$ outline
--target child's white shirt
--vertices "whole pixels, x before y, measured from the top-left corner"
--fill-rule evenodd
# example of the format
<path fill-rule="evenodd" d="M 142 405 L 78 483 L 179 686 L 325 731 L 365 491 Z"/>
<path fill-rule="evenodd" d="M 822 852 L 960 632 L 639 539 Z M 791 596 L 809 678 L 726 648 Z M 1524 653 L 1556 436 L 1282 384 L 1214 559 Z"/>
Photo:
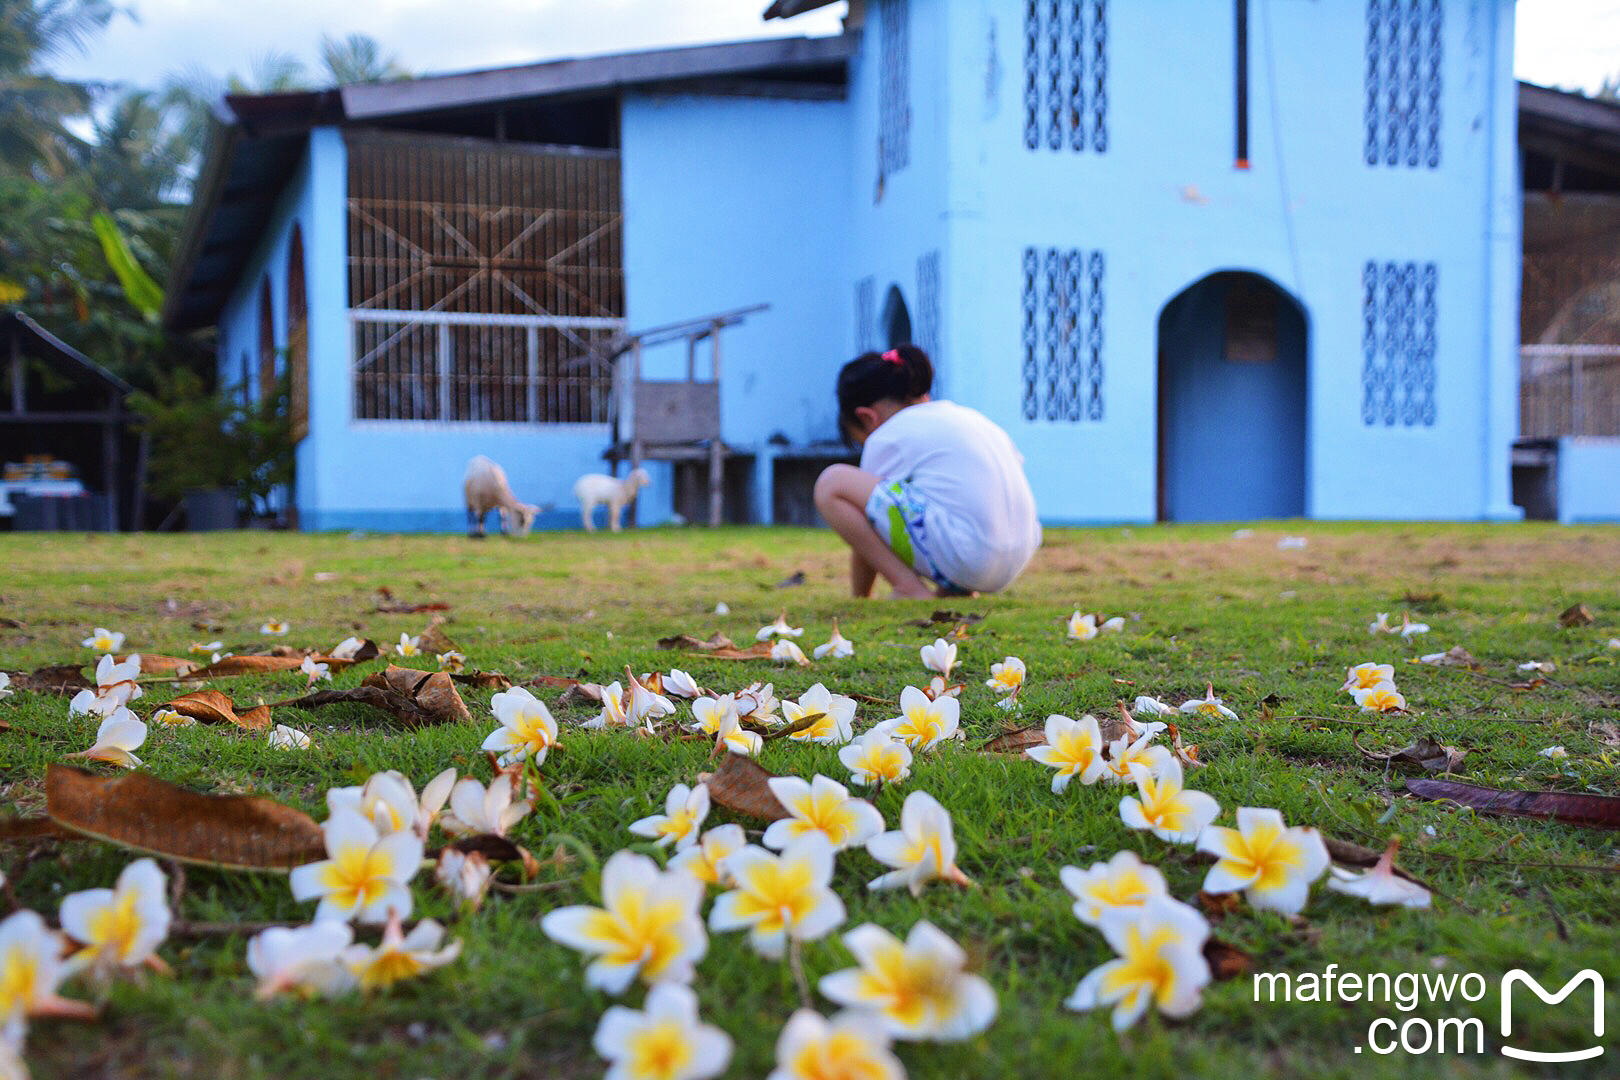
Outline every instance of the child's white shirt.
<path fill-rule="evenodd" d="M 886 480 L 905 480 L 922 501 L 930 551 L 940 571 L 954 583 L 970 590 L 995 591 L 1007 586 L 1025 566 L 1042 541 L 1034 499 L 1023 470 L 1023 458 L 1006 433 L 977 410 L 938 399 L 907 406 L 896 412 L 865 440 L 860 467 Z"/>

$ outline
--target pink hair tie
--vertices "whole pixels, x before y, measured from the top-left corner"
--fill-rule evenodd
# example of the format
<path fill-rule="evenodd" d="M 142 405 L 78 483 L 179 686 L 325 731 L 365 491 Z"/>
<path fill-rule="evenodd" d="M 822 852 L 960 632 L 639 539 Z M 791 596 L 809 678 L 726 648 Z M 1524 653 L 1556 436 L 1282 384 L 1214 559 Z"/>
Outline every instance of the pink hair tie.
<path fill-rule="evenodd" d="M 903 361 L 898 349 L 892 349 L 882 354 L 882 360 L 891 363 L 902 365 Z"/>

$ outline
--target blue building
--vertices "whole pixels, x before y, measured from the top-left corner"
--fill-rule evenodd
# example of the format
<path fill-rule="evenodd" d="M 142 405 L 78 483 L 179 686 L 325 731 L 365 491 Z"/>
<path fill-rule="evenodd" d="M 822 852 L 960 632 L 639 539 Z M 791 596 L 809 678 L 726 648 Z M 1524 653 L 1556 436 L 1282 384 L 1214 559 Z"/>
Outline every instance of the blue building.
<path fill-rule="evenodd" d="M 1055 523 L 1228 520 L 1261 517 L 1510 520 L 1509 449 L 1517 432 L 1521 199 L 1512 55 L 1514 0 L 1141 0 L 850 0 L 845 33 L 606 56 L 307 93 L 227 98 L 200 177 L 167 302 L 173 328 L 217 327 L 221 383 L 252 395 L 284 369 L 293 377 L 298 519 L 304 528 L 461 529 L 460 472 L 475 453 L 503 463 L 519 496 L 572 523 L 572 480 L 635 437 L 628 356 L 649 380 L 709 379 L 709 344 L 677 330 L 669 346 L 619 352 L 636 331 L 769 304 L 726 329 L 715 403 L 733 517 L 799 520 L 806 477 L 835 451 L 834 373 L 857 350 L 913 340 L 936 356 L 940 394 L 976 406 L 1007 429 L 1022 449 L 1044 520 Z M 654 461 L 642 522 L 688 516 L 710 482 L 702 466 Z M 776 0 L 766 18 L 789 17 L 824 3 Z"/>

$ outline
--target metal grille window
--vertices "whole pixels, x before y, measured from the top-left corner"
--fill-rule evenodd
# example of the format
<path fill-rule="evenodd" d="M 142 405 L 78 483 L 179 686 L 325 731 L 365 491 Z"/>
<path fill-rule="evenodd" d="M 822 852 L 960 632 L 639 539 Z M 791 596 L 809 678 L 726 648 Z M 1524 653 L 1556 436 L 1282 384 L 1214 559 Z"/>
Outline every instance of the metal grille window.
<path fill-rule="evenodd" d="M 1026 0 L 1024 65 L 1025 147 L 1030 150 L 1107 151 L 1107 0 Z"/>
<path fill-rule="evenodd" d="M 872 350 L 875 346 L 877 329 L 875 298 L 875 278 L 868 276 L 857 281 L 855 287 L 855 349 L 862 353 Z"/>
<path fill-rule="evenodd" d="M 1441 106 L 1443 55 L 1443 0 L 1368 0 L 1366 13 L 1365 114 L 1364 159 L 1369 166 L 1438 168 L 1441 156 Z"/>
<path fill-rule="evenodd" d="M 1103 318 L 1105 261 L 1102 252 L 1031 247 L 1024 250 L 1022 262 L 1023 414 L 1028 421 L 1099 421 L 1103 419 Z"/>
<path fill-rule="evenodd" d="M 881 177 L 891 176 L 909 165 L 910 102 L 909 92 L 909 0 L 883 0 L 879 15 L 881 31 L 879 160 Z"/>
<path fill-rule="evenodd" d="M 937 250 L 923 255 L 917 260 L 917 275 L 916 294 L 918 306 L 918 318 L 915 343 L 929 355 L 937 371 L 940 364 L 941 311 L 940 296 L 940 255 Z"/>
<path fill-rule="evenodd" d="M 616 154 L 417 135 L 349 132 L 349 287 L 353 350 L 353 417 L 364 420 L 547 424 L 608 422 L 613 372 L 598 347 L 624 324 L 618 160 Z"/>
<path fill-rule="evenodd" d="M 1362 419 L 1366 426 L 1432 426 L 1436 418 L 1436 380 L 1438 272 L 1436 263 L 1367 261 L 1362 272 L 1363 315 Z"/>

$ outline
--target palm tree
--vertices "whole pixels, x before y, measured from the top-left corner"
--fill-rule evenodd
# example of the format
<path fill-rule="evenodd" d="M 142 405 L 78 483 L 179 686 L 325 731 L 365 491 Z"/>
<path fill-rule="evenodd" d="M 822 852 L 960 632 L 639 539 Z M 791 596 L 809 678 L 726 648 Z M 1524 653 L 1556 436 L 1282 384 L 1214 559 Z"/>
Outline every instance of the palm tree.
<path fill-rule="evenodd" d="M 323 36 L 320 51 L 322 64 L 333 82 L 338 85 L 392 81 L 410 77 L 411 73 L 393 56 L 384 57 L 379 43 L 369 36 L 357 33 L 340 40 L 327 35 Z"/>
<path fill-rule="evenodd" d="M 0 168 L 28 171 L 40 168 L 50 175 L 62 176 L 69 156 L 77 141 L 63 126 L 65 120 L 88 113 L 93 89 L 90 85 L 57 79 L 43 70 L 46 63 L 83 47 L 90 35 L 104 27 L 115 12 L 110 0 L 0 0 Z"/>

